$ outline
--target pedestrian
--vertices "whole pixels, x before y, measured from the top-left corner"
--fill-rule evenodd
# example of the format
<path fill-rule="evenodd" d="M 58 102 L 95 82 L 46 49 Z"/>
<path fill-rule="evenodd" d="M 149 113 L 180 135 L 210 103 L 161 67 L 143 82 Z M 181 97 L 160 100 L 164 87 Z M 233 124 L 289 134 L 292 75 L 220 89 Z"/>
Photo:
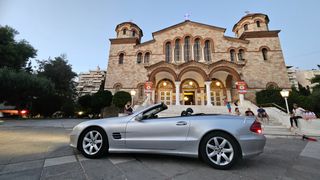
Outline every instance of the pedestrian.
<path fill-rule="evenodd" d="M 131 115 L 133 112 L 133 108 L 131 107 L 131 103 L 129 100 L 125 105 L 124 109 L 124 113 L 127 113 L 125 114 Z"/>
<path fill-rule="evenodd" d="M 253 112 L 253 110 L 252 112 L 250 108 L 248 108 L 246 112 L 245 110 L 245 116 L 255 116 Z"/>
<path fill-rule="evenodd" d="M 229 113 L 231 113 L 231 106 L 230 102 L 227 102 L 226 105 Z"/>
<path fill-rule="evenodd" d="M 235 110 L 235 114 L 239 116 L 241 115 L 241 114 L 238 107 L 236 107 Z"/>
<path fill-rule="evenodd" d="M 259 106 L 259 109 L 257 111 L 258 115 L 258 119 L 259 117 L 263 123 L 264 120 L 262 119 L 266 118 L 268 120 L 265 122 L 269 122 L 269 117 L 265 109 L 264 110 L 262 106 Z"/>
<path fill-rule="evenodd" d="M 240 100 L 236 100 L 234 103 L 235 106 L 238 107 L 238 101 Z"/>
<path fill-rule="evenodd" d="M 224 105 L 227 105 L 228 101 L 227 102 L 227 98 L 225 98 L 223 99 Z"/>
<path fill-rule="evenodd" d="M 304 113 L 305 112 L 307 111 L 302 108 L 300 106 L 299 108 L 297 104 L 293 104 L 293 110 L 290 118 L 290 122 L 291 126 L 290 129 L 295 127 L 293 125 L 293 121 L 295 122 L 296 128 L 298 128 L 298 124 L 297 119 L 302 118 Z"/>

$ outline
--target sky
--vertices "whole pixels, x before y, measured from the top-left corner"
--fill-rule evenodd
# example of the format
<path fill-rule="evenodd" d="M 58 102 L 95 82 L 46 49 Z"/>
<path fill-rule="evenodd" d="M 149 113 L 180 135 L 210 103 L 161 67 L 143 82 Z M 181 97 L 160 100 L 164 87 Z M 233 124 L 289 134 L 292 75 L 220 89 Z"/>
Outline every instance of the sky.
<path fill-rule="evenodd" d="M 253 13 L 263 13 L 268 15 L 270 20 L 269 30 L 281 30 L 279 35 L 286 65 L 296 66 L 300 69 L 316 69 L 320 61 L 319 31 L 320 27 L 320 0 L 314 0 L 240 0 L 225 0 L 221 1 L 205 0 L 135 0 L 21 0 L 0 0 L 0 26 L 7 25 L 15 29 L 20 33 L 15 40 L 25 39 L 38 51 L 35 59 L 44 60 L 65 54 L 74 71 L 78 73 L 96 69 L 98 65 L 102 69 L 106 70 L 107 66 L 110 43 L 109 39 L 116 36 L 115 29 L 116 25 L 126 21 L 131 21 L 137 24 L 143 31 L 142 42 L 152 40 L 152 32 L 183 22 L 185 13 L 190 14 L 190 20 L 227 29 L 225 35 L 233 37 L 232 28 L 244 15 L 246 11 Z M 33 65 L 37 64 L 33 60 Z"/>

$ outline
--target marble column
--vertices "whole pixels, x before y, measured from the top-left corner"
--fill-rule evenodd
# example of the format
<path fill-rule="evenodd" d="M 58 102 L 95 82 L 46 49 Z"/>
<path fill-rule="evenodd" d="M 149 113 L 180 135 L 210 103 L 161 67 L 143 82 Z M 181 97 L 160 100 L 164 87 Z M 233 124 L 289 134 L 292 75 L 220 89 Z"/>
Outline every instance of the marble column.
<path fill-rule="evenodd" d="M 207 102 L 207 106 L 212 106 L 211 101 L 211 92 L 210 94 L 211 90 L 211 81 L 207 81 L 205 82 L 206 88 Z"/>
<path fill-rule="evenodd" d="M 176 105 L 180 105 L 180 86 L 181 82 L 179 81 L 175 81 L 176 95 Z"/>

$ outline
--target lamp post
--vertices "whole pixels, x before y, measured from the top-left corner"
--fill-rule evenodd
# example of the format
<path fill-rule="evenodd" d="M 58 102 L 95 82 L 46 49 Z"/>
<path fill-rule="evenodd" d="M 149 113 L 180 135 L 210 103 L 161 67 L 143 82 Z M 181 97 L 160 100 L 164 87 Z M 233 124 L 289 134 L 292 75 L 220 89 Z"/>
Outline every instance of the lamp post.
<path fill-rule="evenodd" d="M 281 96 L 285 99 L 285 100 L 287 112 L 288 115 L 289 113 L 289 109 L 287 99 L 289 96 L 289 91 L 287 90 L 284 90 L 280 91 Z"/>
<path fill-rule="evenodd" d="M 136 92 L 133 88 L 130 92 L 130 93 L 132 97 L 132 101 L 131 105 L 133 108 L 133 101 L 134 103 L 133 99 L 136 93 Z"/>

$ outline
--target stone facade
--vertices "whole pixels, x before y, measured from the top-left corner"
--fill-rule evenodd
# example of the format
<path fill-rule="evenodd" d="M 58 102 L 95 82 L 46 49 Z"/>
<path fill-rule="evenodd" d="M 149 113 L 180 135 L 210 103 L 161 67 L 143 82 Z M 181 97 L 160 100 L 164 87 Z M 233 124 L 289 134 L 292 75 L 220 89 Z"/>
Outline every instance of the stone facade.
<path fill-rule="evenodd" d="M 143 85 L 147 80 L 153 82 L 153 89 L 152 98 L 155 103 L 166 99 L 170 99 L 166 104 L 193 104 L 222 105 L 222 99 L 233 101 L 239 98 L 234 82 L 242 80 L 247 83 L 248 91 L 244 98 L 254 101 L 255 97 L 255 92 L 264 89 L 270 85 L 277 86 L 283 88 L 289 89 L 290 87 L 283 55 L 278 34 L 281 31 L 270 31 L 268 27 L 269 19 L 267 15 L 261 14 L 247 14 L 232 28 L 237 37 L 230 37 L 223 35 L 226 29 L 187 20 L 183 22 L 153 33 L 153 39 L 149 41 L 141 43 L 142 31 L 136 24 L 129 22 L 120 23 L 116 28 L 117 38 L 110 39 L 111 43 L 106 78 L 105 89 L 112 91 L 123 90 L 128 91 L 135 90 L 139 93 L 135 97 L 135 102 L 142 102 L 144 98 Z M 244 30 L 244 25 L 247 25 L 246 30 Z M 170 86 L 165 86 L 168 82 Z"/>

